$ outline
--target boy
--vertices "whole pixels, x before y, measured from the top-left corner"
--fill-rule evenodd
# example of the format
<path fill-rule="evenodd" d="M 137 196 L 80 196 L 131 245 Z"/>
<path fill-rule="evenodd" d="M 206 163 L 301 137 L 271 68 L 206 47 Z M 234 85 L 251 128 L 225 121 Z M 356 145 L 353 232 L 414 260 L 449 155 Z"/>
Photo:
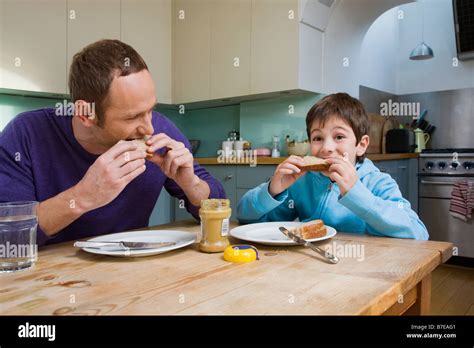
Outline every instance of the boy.
<path fill-rule="evenodd" d="M 371 160 L 363 158 L 369 143 L 369 127 L 367 114 L 361 102 L 345 93 L 340 93 L 327 96 L 318 102 L 309 110 L 306 120 L 307 133 L 311 143 L 311 154 L 324 159 L 331 165 L 327 171 L 319 172 L 303 172 L 297 167 L 303 165 L 302 157 L 291 156 L 278 166 L 270 182 L 262 184 L 246 193 L 240 201 L 237 208 L 238 218 L 241 223 L 249 223 L 271 221 L 291 221 L 298 217 L 300 221 L 322 219 L 326 225 L 332 226 L 338 231 L 423 240 L 428 240 L 428 232 L 407 200 L 403 198 L 396 182 L 387 174 L 380 172 Z"/>

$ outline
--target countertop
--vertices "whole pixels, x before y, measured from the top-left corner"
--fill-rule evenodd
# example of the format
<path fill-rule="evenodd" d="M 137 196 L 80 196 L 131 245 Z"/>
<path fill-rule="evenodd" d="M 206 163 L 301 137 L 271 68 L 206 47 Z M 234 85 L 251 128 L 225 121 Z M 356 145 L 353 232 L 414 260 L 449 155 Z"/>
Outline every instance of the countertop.
<path fill-rule="evenodd" d="M 431 272 L 451 256 L 452 244 L 445 242 L 408 240 L 338 232 L 332 239 L 315 243 L 320 247 L 332 250 L 340 260 L 338 264 L 326 263 L 310 249 L 300 246 L 286 246 L 282 247 L 258 245 L 260 260 L 245 264 L 235 264 L 224 261 L 221 253 L 209 254 L 199 252 L 197 243 L 187 247 L 158 255 L 136 258 L 122 258 L 91 254 L 74 248 L 72 241 L 40 248 L 38 262 L 33 268 L 15 273 L 0 274 L 1 281 L 0 290 L 1 315 L 142 315 L 180 314 L 184 315 L 231 314 L 335 315 L 428 314 L 430 306 Z M 200 240 L 200 225 L 193 220 L 154 227 L 154 229 L 178 230 L 195 233 Z M 233 245 L 239 242 L 231 237 Z"/>
<path fill-rule="evenodd" d="M 217 157 L 194 157 L 196 162 L 201 165 L 225 165 L 223 164 L 232 165 L 249 165 L 250 161 L 242 159 L 241 160 L 233 159 L 228 160 L 224 162 L 220 161 Z M 416 153 L 406 153 L 394 154 L 369 154 L 365 156 L 373 161 L 401 160 L 404 159 L 418 158 L 420 154 Z M 287 157 L 280 157 L 276 158 L 259 156 L 256 164 L 261 165 L 277 165 L 283 162 Z"/>

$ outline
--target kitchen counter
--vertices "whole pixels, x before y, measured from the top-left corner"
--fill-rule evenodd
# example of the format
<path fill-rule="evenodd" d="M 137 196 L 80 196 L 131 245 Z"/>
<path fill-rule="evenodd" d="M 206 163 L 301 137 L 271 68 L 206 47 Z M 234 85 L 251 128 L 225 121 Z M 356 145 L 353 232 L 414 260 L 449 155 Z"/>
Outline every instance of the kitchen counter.
<path fill-rule="evenodd" d="M 198 244 L 159 255 L 136 258 L 123 258 L 92 254 L 74 248 L 72 241 L 40 248 L 37 266 L 21 272 L 1 274 L 0 299 L 2 306 L 1 315 L 133 315 L 190 314 L 194 315 L 217 314 L 241 314 L 332 315 L 429 314 L 431 290 L 431 272 L 451 257 L 452 244 L 447 242 L 421 241 L 339 233 L 334 238 L 316 243 L 323 248 L 331 248 L 341 260 L 338 264 L 326 263 L 310 249 L 300 246 L 280 247 L 258 245 L 260 260 L 245 264 L 235 264 L 224 261 L 221 253 L 207 254 L 198 251 Z M 157 226 L 153 229 L 171 229 L 192 232 L 200 239 L 200 225 L 193 220 Z"/>
<path fill-rule="evenodd" d="M 366 157 L 373 161 L 379 161 L 398 160 L 407 159 L 418 158 L 419 154 L 417 153 L 402 153 L 398 154 L 368 154 Z M 225 164 L 232 165 L 248 165 L 251 163 L 243 159 L 239 161 L 237 159 L 223 163 L 218 161 L 218 157 L 194 157 L 196 162 L 201 165 L 221 165 Z M 257 157 L 257 165 L 277 165 L 283 162 L 287 157 L 280 157 L 276 158 L 268 157 Z"/>

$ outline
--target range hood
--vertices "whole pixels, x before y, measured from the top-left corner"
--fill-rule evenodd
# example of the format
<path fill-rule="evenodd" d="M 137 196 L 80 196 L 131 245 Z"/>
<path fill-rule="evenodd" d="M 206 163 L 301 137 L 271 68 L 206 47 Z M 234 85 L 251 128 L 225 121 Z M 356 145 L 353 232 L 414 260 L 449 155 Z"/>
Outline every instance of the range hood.
<path fill-rule="evenodd" d="M 327 26 L 331 15 L 339 0 L 304 0 L 302 6 L 302 14 L 300 22 L 320 31 L 325 32 Z"/>

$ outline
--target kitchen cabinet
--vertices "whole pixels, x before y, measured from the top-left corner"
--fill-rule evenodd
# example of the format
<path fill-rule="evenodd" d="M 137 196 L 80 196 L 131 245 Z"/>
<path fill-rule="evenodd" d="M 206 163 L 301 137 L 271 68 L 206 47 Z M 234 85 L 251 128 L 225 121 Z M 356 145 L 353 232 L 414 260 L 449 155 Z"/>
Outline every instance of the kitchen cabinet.
<path fill-rule="evenodd" d="M 149 222 L 149 226 L 154 226 L 158 225 L 165 224 L 172 222 L 174 218 L 173 214 L 174 212 L 172 204 L 172 198 L 164 188 L 163 188 L 160 194 L 150 218 Z"/>
<path fill-rule="evenodd" d="M 210 74 L 211 18 L 211 0 L 175 0 L 173 3 L 173 12 L 172 16 L 173 26 L 173 101 L 175 104 L 192 102 L 205 100 L 209 100 L 210 94 Z"/>
<path fill-rule="evenodd" d="M 174 75 L 173 82 L 174 95 L 173 100 L 174 104 L 187 103 L 207 100 L 276 92 L 300 90 L 315 92 L 322 92 L 322 59 L 323 33 L 299 22 L 301 7 L 299 0 L 176 0 L 173 12 Z"/>
<path fill-rule="evenodd" d="M 0 88 L 4 88 L 38 92 L 68 94 L 67 80 L 73 56 L 87 45 L 101 39 L 119 39 L 131 45 L 144 57 L 154 80 L 159 103 L 172 104 L 172 43 L 171 22 L 172 0 L 51 0 L 33 1 L 1 0 L 0 5 L 0 60 L 2 69 L 0 69 Z"/>
<path fill-rule="evenodd" d="M 154 80 L 157 98 L 159 103 L 168 104 L 172 104 L 172 58 L 171 27 L 172 5 L 171 0 L 121 0 L 121 40 L 126 43 L 132 46 L 144 59 Z"/>
<path fill-rule="evenodd" d="M 70 66 L 73 56 L 87 45 L 92 43 L 101 39 L 120 39 L 120 13 L 121 9 L 120 0 L 68 0 L 67 3 L 67 60 L 68 67 Z"/>
<path fill-rule="evenodd" d="M 0 0 L 0 88 L 38 92 L 46 92 L 63 94 L 67 92 L 66 76 L 67 64 L 65 55 L 66 49 L 66 2 L 62 0 L 27 1 L 23 0 Z"/>
<path fill-rule="evenodd" d="M 302 10 L 299 0 L 252 0 L 251 72 L 251 94 L 255 94 L 300 89 L 316 92 L 322 92 L 322 55 L 323 33 L 299 22 L 300 14 Z"/>
<path fill-rule="evenodd" d="M 246 95 L 250 94 L 250 52 L 251 22 L 252 0 L 212 0 L 211 5 L 211 46 L 210 64 L 212 68 L 210 71 L 210 99 L 214 99 Z"/>
<path fill-rule="evenodd" d="M 407 160 L 381 161 L 373 162 L 381 171 L 390 175 L 397 183 L 401 192 L 403 197 L 409 201 L 414 211 L 418 211 L 418 199 L 417 176 L 417 159 L 411 159 Z"/>
<path fill-rule="evenodd" d="M 237 188 L 244 189 L 251 189 L 265 182 L 269 181 L 274 173 L 276 166 L 270 165 L 263 165 L 259 166 L 252 167 L 248 166 L 237 166 Z"/>

